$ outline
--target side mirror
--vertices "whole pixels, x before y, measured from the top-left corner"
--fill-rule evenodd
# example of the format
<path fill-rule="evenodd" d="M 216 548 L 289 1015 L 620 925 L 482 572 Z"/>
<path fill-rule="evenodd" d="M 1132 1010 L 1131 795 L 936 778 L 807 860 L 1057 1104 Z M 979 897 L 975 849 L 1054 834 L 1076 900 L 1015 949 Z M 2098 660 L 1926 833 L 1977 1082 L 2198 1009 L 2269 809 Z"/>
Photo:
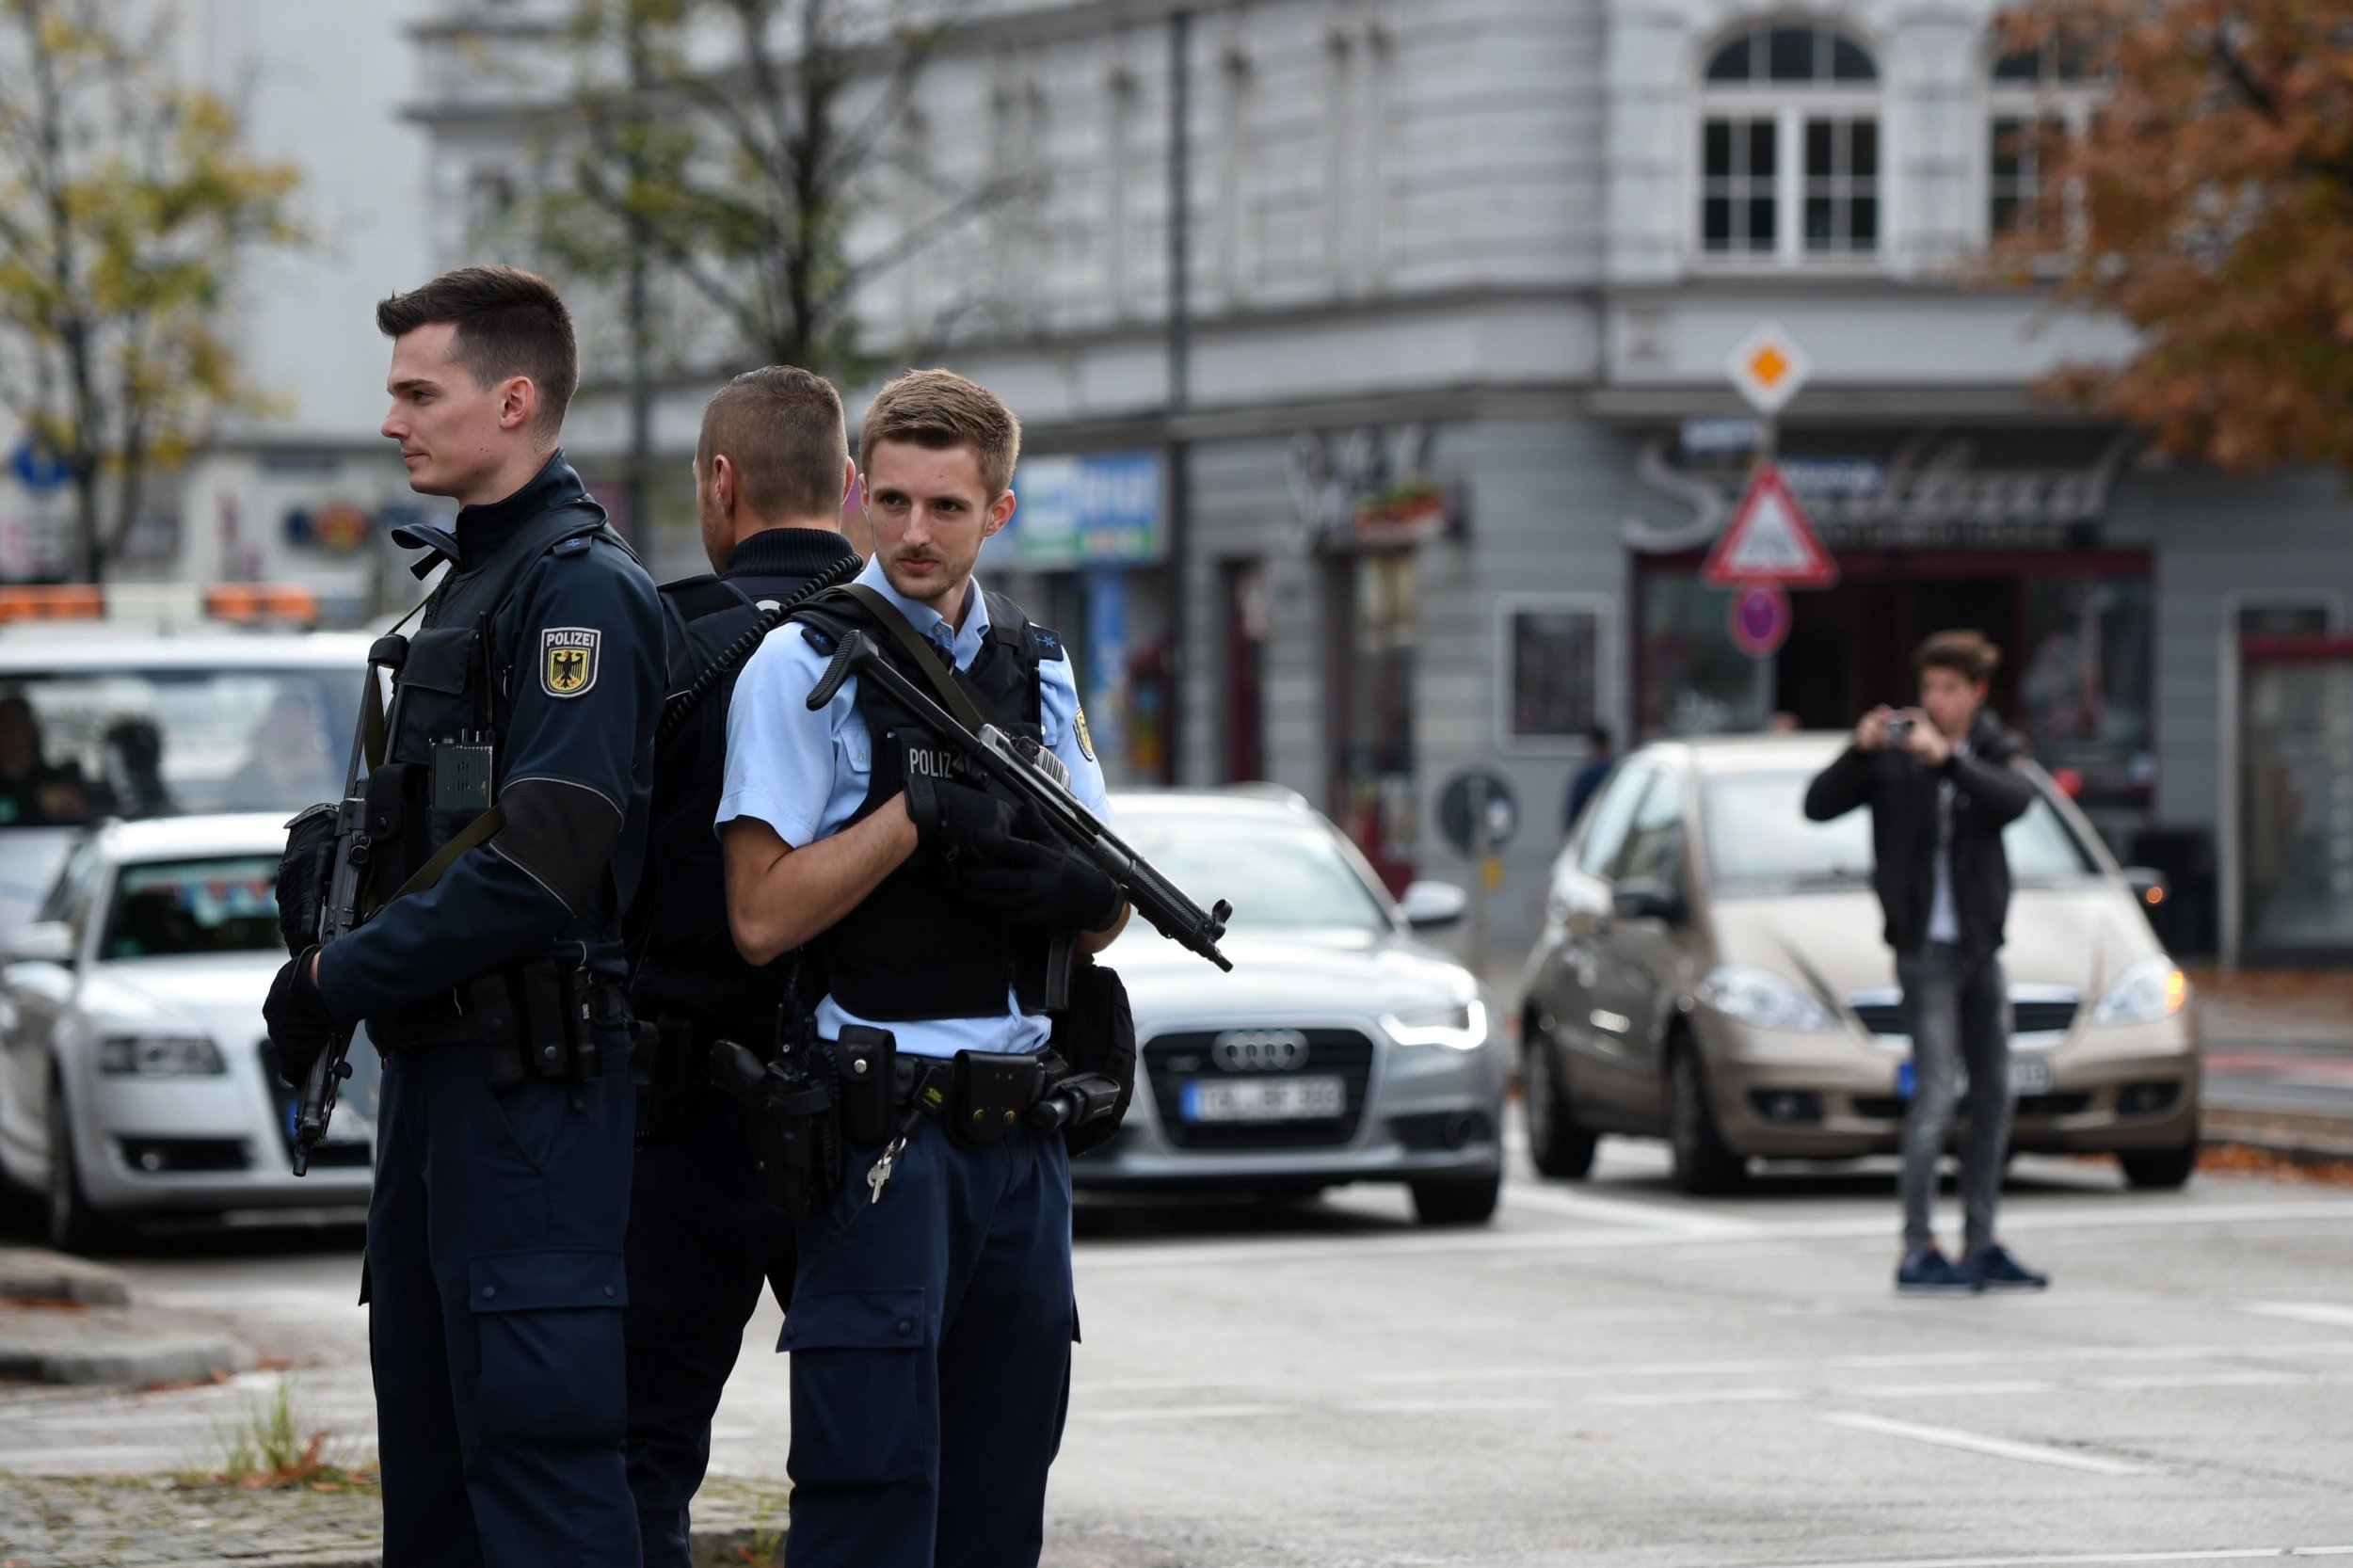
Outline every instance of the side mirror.
<path fill-rule="evenodd" d="M 1612 895 L 1612 906 L 1617 917 L 1625 920 L 1657 920 L 1671 924 L 1678 923 L 1684 917 L 1684 904 L 1679 894 L 1666 885 L 1650 881 L 1631 881 L 1616 886 Z"/>
<path fill-rule="evenodd" d="M 1467 909 L 1468 898 L 1465 889 L 1457 885 L 1429 880 L 1412 882 L 1407 888 L 1401 902 L 1402 912 L 1409 925 L 1417 931 L 1449 926 L 1461 920 Z"/>
<path fill-rule="evenodd" d="M 64 921 L 39 921 L 21 927 L 7 942 L 7 957 L 13 962 L 42 962 L 70 966 L 73 960 L 73 938 L 71 927 Z"/>
<path fill-rule="evenodd" d="M 2146 910 L 2153 910 L 2164 904 L 2169 892 L 2168 880 L 2162 872 L 2147 867 L 2128 867 L 2123 870 L 2123 876 L 2136 898 Z"/>

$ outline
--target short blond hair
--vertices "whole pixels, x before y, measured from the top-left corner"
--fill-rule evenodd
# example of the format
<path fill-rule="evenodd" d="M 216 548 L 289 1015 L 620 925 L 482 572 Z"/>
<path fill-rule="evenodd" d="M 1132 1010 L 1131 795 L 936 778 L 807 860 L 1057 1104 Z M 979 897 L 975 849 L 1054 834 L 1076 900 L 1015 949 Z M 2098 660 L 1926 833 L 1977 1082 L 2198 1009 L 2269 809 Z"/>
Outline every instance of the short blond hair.
<path fill-rule="evenodd" d="M 904 441 L 936 451 L 969 446 L 973 451 L 990 502 L 1008 490 L 1020 450 L 1020 422 L 1000 399 L 977 383 L 947 370 L 913 370 L 888 383 L 871 402 L 861 425 L 859 452 L 860 471 L 870 470 L 875 447 L 884 440 Z"/>

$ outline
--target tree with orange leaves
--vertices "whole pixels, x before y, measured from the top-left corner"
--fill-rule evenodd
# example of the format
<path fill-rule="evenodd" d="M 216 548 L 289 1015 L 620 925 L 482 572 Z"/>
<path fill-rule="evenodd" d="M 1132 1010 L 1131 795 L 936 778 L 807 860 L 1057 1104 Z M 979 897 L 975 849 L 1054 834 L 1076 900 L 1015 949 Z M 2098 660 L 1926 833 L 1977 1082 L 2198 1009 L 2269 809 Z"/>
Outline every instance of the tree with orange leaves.
<path fill-rule="evenodd" d="M 2004 22 L 2011 48 L 2061 47 L 2079 55 L 2110 90 L 2084 133 L 2049 149 L 2037 208 L 1997 247 L 1996 259 L 2024 277 L 2057 275 L 2062 300 L 2121 316 L 2139 331 L 2139 351 L 2123 364 L 2068 367 L 2049 388 L 2148 429 L 2166 449 L 2241 472 L 2284 463 L 2330 463 L 2353 473 L 2353 10 L 2345 0 L 2031 0 Z"/>

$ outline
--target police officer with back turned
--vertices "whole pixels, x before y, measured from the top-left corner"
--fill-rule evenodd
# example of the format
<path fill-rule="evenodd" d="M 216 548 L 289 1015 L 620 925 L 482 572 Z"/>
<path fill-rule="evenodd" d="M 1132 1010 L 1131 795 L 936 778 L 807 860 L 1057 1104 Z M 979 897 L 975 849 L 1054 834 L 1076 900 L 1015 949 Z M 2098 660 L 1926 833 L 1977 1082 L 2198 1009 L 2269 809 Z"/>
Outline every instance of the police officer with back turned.
<path fill-rule="evenodd" d="M 906 678 L 1046 747 L 1068 770 L 1072 792 L 1101 815 L 1105 793 L 1060 640 L 972 580 L 980 547 L 1012 516 L 1019 426 L 999 399 L 963 377 L 934 370 L 904 375 L 879 392 L 861 424 L 860 462 L 877 553 L 854 585 L 821 598 L 766 641 L 745 668 L 730 713 L 721 823 L 729 920 L 740 951 L 755 965 L 812 942 L 827 961 L 828 989 L 814 1022 L 838 1068 L 872 1064 L 856 1092 L 890 1087 L 876 1105 L 846 1098 L 856 1073 L 842 1071 L 843 1180 L 797 1230 L 798 1266 L 782 1347 L 791 1353 L 792 1568 L 1008 1568 L 1039 1560 L 1047 1473 L 1061 1438 L 1076 1314 L 1071 1283 L 1069 1165 L 1060 1134 L 1032 1132 L 1021 1098 L 1036 1082 L 1057 962 L 1107 946 L 1128 917 L 1119 887 L 963 774 L 959 754 L 913 725 L 878 680 L 854 675 L 810 710 L 831 658 L 862 634 Z"/>
<path fill-rule="evenodd" d="M 651 844 L 644 886 L 630 913 L 633 1013 L 653 1044 L 636 1068 L 643 1089 L 628 1243 L 629 1472 L 648 1565 L 687 1565 L 689 1505 L 708 1464 L 712 1419 L 763 1281 L 789 1305 L 793 1264 L 792 1227 L 764 1204 L 744 1109 L 712 1087 L 707 1064 L 713 1041 L 771 1042 L 795 984 L 814 1001 L 818 965 L 788 957 L 756 968 L 738 954 L 728 934 L 719 846 L 712 825 L 721 793 L 730 690 L 729 659 L 756 647 L 762 610 L 854 573 L 860 563 L 840 531 L 840 510 L 853 475 L 840 396 L 826 379 L 802 369 L 776 365 L 740 375 L 707 403 L 693 472 L 703 545 L 716 572 L 663 585 L 669 703 L 696 697 L 657 748 Z"/>
<path fill-rule="evenodd" d="M 393 344 L 384 435 L 397 441 L 414 489 L 460 502 L 454 530 L 405 527 L 394 537 L 450 562 L 398 666 L 380 760 L 367 776 L 368 872 L 379 911 L 347 936 L 301 954 L 280 974 L 266 1009 L 284 1076 L 298 1083 L 334 1028 L 363 1019 L 385 1062 L 362 1299 L 370 1300 L 388 1565 L 635 1565 L 639 1556 L 624 1466 L 623 1253 L 633 1116 L 617 931 L 645 848 L 652 728 L 661 694 L 661 617 L 654 588 L 557 448 L 562 417 L 578 377 L 569 313 L 544 280 L 506 267 L 466 267 L 379 304 L 376 323 Z"/>

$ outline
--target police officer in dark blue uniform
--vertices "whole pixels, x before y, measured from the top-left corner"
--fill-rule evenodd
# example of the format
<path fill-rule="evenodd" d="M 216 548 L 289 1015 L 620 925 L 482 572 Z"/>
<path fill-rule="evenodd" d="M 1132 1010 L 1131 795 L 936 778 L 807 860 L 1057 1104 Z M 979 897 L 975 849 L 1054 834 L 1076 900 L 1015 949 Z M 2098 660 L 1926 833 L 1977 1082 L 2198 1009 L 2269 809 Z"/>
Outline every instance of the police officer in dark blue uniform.
<path fill-rule="evenodd" d="M 1115 937 L 1128 912 L 1116 886 L 1089 863 L 1028 831 L 1006 804 L 972 785 L 952 754 L 892 709 L 878 683 L 852 677 L 816 712 L 807 706 L 840 634 L 866 628 L 910 678 L 952 686 L 994 723 L 1042 744 L 1069 770 L 1073 792 L 1102 814 L 1103 786 L 1060 641 L 971 578 L 981 544 L 1011 517 L 1019 426 L 999 400 L 964 378 L 935 370 L 903 376 L 878 394 L 862 424 L 860 456 L 876 553 L 854 587 L 824 597 L 769 639 L 746 667 L 731 709 L 721 822 L 729 920 L 740 951 L 755 965 L 812 941 L 827 960 L 827 991 L 814 1020 L 819 1039 L 880 1050 L 877 1028 L 894 1036 L 901 1091 L 884 1112 L 905 1135 L 865 1142 L 853 1132 L 841 1189 L 797 1229 L 797 1272 L 781 1348 L 791 1352 L 792 1503 L 787 1553 L 792 1568 L 1012 1568 L 1039 1560 L 1047 1475 L 1061 1437 L 1076 1319 L 1071 1272 L 1069 1169 L 1061 1135 L 1032 1132 L 1022 1104 L 969 1104 L 984 1083 L 1034 1082 L 1057 955 L 1096 952 Z M 934 1105 L 922 1086 L 945 1083 L 945 1103 Z"/>
<path fill-rule="evenodd" d="M 414 489 L 461 502 L 454 531 L 404 530 L 450 562 L 397 672 L 382 760 L 368 776 L 369 874 L 382 909 L 348 936 L 295 959 L 275 984 L 267 1012 L 285 1077 L 298 1083 L 333 1026 L 364 1020 L 385 1061 L 362 1299 L 370 1300 L 388 1565 L 635 1565 L 639 1552 L 624 1468 L 623 1248 L 633 1122 L 618 924 L 642 860 L 660 680 L 661 616 L 653 586 L 557 448 L 563 412 L 578 380 L 569 313 L 544 280 L 505 267 L 468 267 L 381 303 L 376 321 L 394 344 L 385 436 L 397 440 Z"/>
<path fill-rule="evenodd" d="M 715 1039 L 760 1047 L 774 1040 L 796 983 L 814 1003 L 819 966 L 787 957 L 755 968 L 737 952 L 728 931 L 719 846 L 712 825 L 720 798 L 733 665 L 757 644 L 763 612 L 854 574 L 860 561 L 840 532 L 840 510 L 853 476 L 839 393 L 823 376 L 779 365 L 740 375 L 706 405 L 694 472 L 704 548 L 717 572 L 663 585 L 668 700 L 681 709 L 657 745 L 651 842 L 644 884 L 628 918 L 633 968 L 632 1010 L 650 1046 L 638 1064 L 640 1121 L 628 1242 L 629 1473 L 648 1566 L 687 1568 L 690 1504 L 708 1465 L 712 1420 L 763 1281 L 789 1305 L 793 1264 L 792 1227 L 764 1204 L 744 1110 L 711 1085 L 707 1060 Z"/>

